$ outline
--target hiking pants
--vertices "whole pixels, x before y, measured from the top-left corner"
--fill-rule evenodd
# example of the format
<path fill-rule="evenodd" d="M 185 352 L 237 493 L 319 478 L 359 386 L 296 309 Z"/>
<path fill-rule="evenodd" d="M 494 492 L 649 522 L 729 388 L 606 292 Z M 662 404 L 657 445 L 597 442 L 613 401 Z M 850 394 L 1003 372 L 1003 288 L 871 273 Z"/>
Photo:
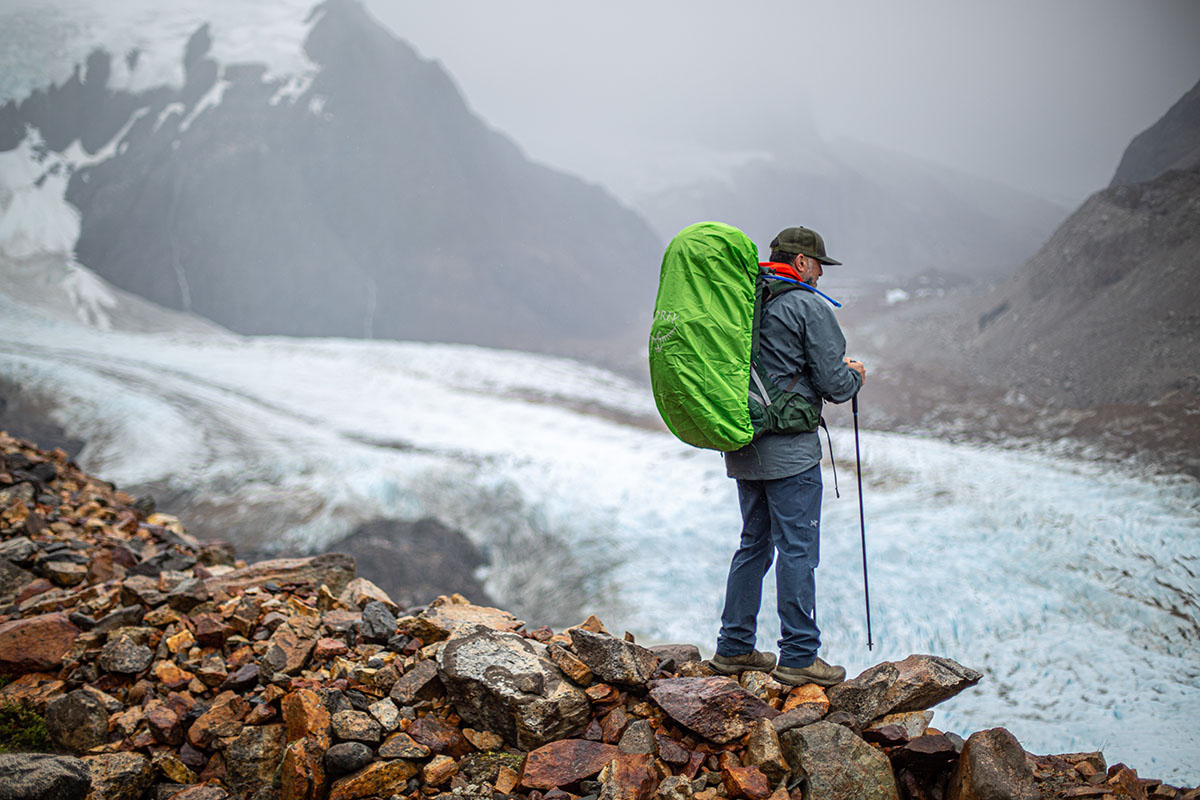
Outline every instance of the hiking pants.
<path fill-rule="evenodd" d="M 819 631 L 815 619 L 815 569 L 818 565 L 822 480 L 819 464 L 800 474 L 775 480 L 737 480 L 743 523 L 740 545 L 733 557 L 727 581 L 725 602 L 716 652 L 727 657 L 752 652 L 756 642 L 756 620 L 761 602 L 762 582 L 777 549 L 776 580 L 777 600 L 782 636 L 779 642 L 779 666 L 806 667 L 814 661 L 820 644 Z"/>

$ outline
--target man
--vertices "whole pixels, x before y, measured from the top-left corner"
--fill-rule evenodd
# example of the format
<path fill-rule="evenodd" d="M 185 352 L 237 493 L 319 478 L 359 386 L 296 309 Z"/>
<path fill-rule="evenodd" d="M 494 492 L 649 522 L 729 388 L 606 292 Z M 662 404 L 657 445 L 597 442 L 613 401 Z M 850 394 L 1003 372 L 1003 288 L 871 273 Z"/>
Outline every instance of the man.
<path fill-rule="evenodd" d="M 732 558 L 713 668 L 728 675 L 749 669 L 771 671 L 778 681 L 794 685 L 813 683 L 828 687 L 845 679 L 845 668 L 830 665 L 817 656 L 820 638 L 815 616 L 815 570 L 819 560 L 819 532 L 822 490 L 820 441 L 816 432 L 764 435 L 742 449 L 725 454 L 727 474 L 737 480 L 743 523 L 740 546 Z M 845 357 L 845 340 L 828 302 L 816 293 L 802 288 L 780 294 L 765 305 L 760 326 L 761 363 L 773 380 L 785 386 L 797 379 L 791 390 L 808 398 L 819 409 L 822 401 L 845 402 L 858 392 L 866 378 L 863 364 Z M 842 263 L 827 256 L 822 237 L 804 226 L 784 229 L 771 243 L 771 266 L 784 275 L 793 270 L 804 283 L 815 288 L 826 266 Z M 782 632 L 779 657 L 756 651 L 756 620 L 761 601 L 762 581 L 777 549 L 780 555 L 776 567 L 777 602 Z"/>

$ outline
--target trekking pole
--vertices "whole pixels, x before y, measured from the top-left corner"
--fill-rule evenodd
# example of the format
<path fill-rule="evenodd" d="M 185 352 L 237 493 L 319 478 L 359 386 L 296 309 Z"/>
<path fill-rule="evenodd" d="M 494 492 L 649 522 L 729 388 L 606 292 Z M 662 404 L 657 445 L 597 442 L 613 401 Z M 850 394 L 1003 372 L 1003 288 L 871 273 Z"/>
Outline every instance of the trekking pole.
<path fill-rule="evenodd" d="M 859 439 L 858 412 L 858 397 L 856 393 L 852 400 L 852 408 L 854 423 L 857 477 L 860 515 L 860 526 L 862 549 L 864 584 L 864 594 L 866 610 L 866 619 L 868 638 L 868 649 L 871 650 L 873 645 L 871 631 L 870 609 L 865 534 L 865 518 L 864 514 Z"/>

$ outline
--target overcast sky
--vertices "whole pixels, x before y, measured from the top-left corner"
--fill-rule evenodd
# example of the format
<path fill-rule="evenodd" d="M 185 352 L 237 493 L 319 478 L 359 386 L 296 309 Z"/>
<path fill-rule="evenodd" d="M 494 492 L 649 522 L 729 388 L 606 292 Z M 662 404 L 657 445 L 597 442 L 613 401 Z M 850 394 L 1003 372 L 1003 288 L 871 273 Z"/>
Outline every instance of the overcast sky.
<path fill-rule="evenodd" d="M 483 2 L 479 0 L 366 0 L 379 19 L 451 72 L 474 109 L 490 123 L 514 137 L 531 156 L 605 183 L 626 196 L 662 177 L 685 179 L 689 170 L 763 148 L 765 126 L 802 142 L 810 125 L 826 140 L 857 139 L 960 168 L 1072 206 L 1110 180 L 1125 146 L 1200 79 L 1200 2 L 1137 0 L 935 0 L 844 2 L 645 0 Z"/>

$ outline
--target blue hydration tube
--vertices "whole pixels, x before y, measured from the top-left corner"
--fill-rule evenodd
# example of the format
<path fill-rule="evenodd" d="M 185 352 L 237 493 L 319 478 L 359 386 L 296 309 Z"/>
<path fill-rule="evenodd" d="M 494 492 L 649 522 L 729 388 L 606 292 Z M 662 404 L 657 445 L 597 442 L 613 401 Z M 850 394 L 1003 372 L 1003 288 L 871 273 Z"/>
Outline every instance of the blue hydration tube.
<path fill-rule="evenodd" d="M 816 294 L 825 299 L 837 308 L 841 308 L 842 304 L 807 283 L 778 275 L 774 273 L 768 273 L 764 272 L 765 277 L 772 280 L 777 280 L 786 282 L 796 284 Z"/>

